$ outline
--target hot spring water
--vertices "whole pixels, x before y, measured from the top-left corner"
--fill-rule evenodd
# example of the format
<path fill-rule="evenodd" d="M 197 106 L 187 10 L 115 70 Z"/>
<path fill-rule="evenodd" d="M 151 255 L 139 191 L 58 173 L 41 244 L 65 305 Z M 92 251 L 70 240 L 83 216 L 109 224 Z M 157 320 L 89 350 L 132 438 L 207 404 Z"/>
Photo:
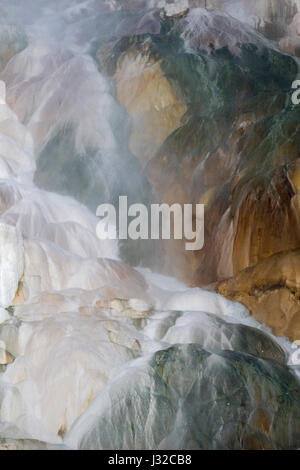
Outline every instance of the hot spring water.
<path fill-rule="evenodd" d="M 65 446 L 72 448 L 174 448 L 199 446 L 194 429 L 200 433 L 202 446 L 217 448 L 227 445 L 223 430 L 228 411 L 237 422 L 248 423 L 243 413 L 250 416 L 255 410 L 257 379 L 260 384 L 263 402 L 275 400 L 276 393 L 266 378 L 268 373 L 275 380 L 288 374 L 284 369 L 273 370 L 273 363 L 284 364 L 289 358 L 292 365 L 300 364 L 299 352 L 283 340 L 277 340 L 249 316 L 245 308 L 218 295 L 198 288 L 190 289 L 176 280 L 156 274 L 145 268 L 134 269 L 121 261 L 117 241 L 99 241 L 96 235 L 97 218 L 92 211 L 72 197 L 41 189 L 35 182 L 38 160 L 51 141 L 63 132 L 69 135 L 78 160 L 86 158 L 83 165 L 91 165 L 92 185 L 100 181 L 103 200 L 115 186 L 121 173 L 126 172 L 128 128 L 124 111 L 113 96 L 112 85 L 98 70 L 86 49 L 97 32 L 93 19 L 97 2 L 59 2 L 59 14 L 55 2 L 41 2 L 35 18 L 27 17 L 22 2 L 12 2 L 7 11 L 17 20 L 24 19 L 28 46 L 10 60 L 2 74 L 0 113 L 0 305 L 0 349 L 6 356 L 0 366 L 0 440 L 23 447 Z M 68 175 L 62 173 L 78 163 L 74 160 L 63 165 L 54 159 L 49 165 L 42 181 L 48 176 L 61 188 Z M 199 418 L 207 428 L 207 434 L 193 422 L 195 415 L 193 408 L 199 400 L 199 393 L 203 402 Z M 243 407 L 231 387 L 253 393 L 251 400 L 245 397 Z M 67 182 L 76 189 L 78 173 L 74 172 L 74 179 Z M 241 386 L 237 370 L 239 362 L 244 382 Z M 92 11 L 81 20 L 81 11 Z M 218 422 L 221 409 L 225 422 Z"/>

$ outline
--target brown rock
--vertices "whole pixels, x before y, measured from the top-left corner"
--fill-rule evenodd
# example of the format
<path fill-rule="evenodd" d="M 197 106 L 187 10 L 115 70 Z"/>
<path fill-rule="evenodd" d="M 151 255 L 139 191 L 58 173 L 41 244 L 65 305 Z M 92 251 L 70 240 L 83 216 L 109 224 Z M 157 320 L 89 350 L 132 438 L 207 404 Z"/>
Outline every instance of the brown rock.
<path fill-rule="evenodd" d="M 299 340 L 300 336 L 300 249 L 276 254 L 262 261 L 256 265 L 245 269 L 239 273 L 233 278 L 219 284 L 218 292 L 230 299 L 241 302 L 248 308 L 257 320 L 266 324 L 271 327 L 276 335 L 281 336 L 287 336 L 293 341 Z"/>
<path fill-rule="evenodd" d="M 3 349 L 0 349 L 0 365 L 7 365 L 12 363 L 13 361 L 14 363 L 14 358 L 10 353 Z"/>
<path fill-rule="evenodd" d="M 265 410 L 261 408 L 257 408 L 252 414 L 250 420 L 250 424 L 254 427 L 259 430 L 263 433 L 267 435 L 268 435 L 270 430 L 271 424 L 271 420 L 270 416 L 268 416 Z"/>
<path fill-rule="evenodd" d="M 144 55 L 132 48 L 131 50 L 123 54 L 118 61 L 115 76 L 117 88 L 117 93 L 119 102 L 124 105 L 132 120 L 132 128 L 129 142 L 129 146 L 133 154 L 139 159 L 143 166 L 153 157 L 160 146 L 164 141 L 174 130 L 180 126 L 181 119 L 186 110 L 186 106 L 176 91 L 162 73 L 159 63 L 154 61 L 149 55 Z"/>
<path fill-rule="evenodd" d="M 298 37 L 289 37 L 289 36 L 284 38 L 279 41 L 279 46 L 280 50 L 288 54 L 293 55 L 297 57 L 300 57 L 300 36 Z"/>
<path fill-rule="evenodd" d="M 294 249 L 300 246 L 299 209 L 297 199 L 297 191 L 290 179 L 290 174 L 294 171 L 292 167 L 284 167 L 277 168 L 269 177 L 255 177 L 243 188 L 244 194 L 240 196 L 240 204 L 235 210 L 235 220 L 236 230 L 233 251 L 233 271 L 237 273 L 247 267 L 253 265 L 274 253 Z"/>

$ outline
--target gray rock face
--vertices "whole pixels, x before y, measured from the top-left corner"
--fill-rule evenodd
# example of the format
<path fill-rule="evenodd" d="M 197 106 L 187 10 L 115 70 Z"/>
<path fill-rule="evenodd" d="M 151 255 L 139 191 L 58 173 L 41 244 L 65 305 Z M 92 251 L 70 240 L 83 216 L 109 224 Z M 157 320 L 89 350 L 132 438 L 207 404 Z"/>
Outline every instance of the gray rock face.
<path fill-rule="evenodd" d="M 287 449 L 296 448 L 300 441 L 300 394 L 299 385 L 296 379 L 287 368 L 273 361 L 260 359 L 250 355 L 229 351 L 211 353 L 194 344 L 173 345 L 167 350 L 156 352 L 146 364 L 136 363 L 136 367 L 130 367 L 127 372 L 115 380 L 108 389 L 96 399 L 86 414 L 77 421 L 67 437 L 66 442 L 81 449 L 261 449 Z"/>

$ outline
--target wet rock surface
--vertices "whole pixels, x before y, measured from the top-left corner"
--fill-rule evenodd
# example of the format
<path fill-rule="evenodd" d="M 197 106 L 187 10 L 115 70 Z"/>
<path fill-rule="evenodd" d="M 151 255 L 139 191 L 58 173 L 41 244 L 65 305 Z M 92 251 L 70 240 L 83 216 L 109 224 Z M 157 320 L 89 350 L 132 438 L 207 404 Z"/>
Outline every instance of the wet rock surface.
<path fill-rule="evenodd" d="M 67 437 L 67 443 L 76 445 L 81 449 L 183 449 L 233 449 L 237 450 L 295 448 L 299 442 L 299 389 L 297 381 L 285 368 L 270 362 L 234 352 L 210 353 L 195 345 L 176 345 L 166 350 L 157 352 L 149 361 L 145 370 L 137 365 L 130 373 L 130 383 L 116 380 L 102 398 L 95 401 L 90 410 L 90 416 L 80 418 Z M 283 422 L 291 424 L 283 439 L 281 433 Z M 131 430 L 127 428 L 131 422 Z"/>
<path fill-rule="evenodd" d="M 299 259 L 300 255 L 299 250 L 276 254 L 259 263 L 253 267 L 248 268 L 238 273 L 236 277 L 220 284 L 218 288 L 219 292 L 231 299 L 242 302 L 252 313 L 256 319 L 271 326 L 276 335 L 289 337 L 293 341 L 299 340 L 300 336 L 300 315 L 299 292 Z"/>
<path fill-rule="evenodd" d="M 277 42 L 299 32 L 294 2 L 286 2 L 283 11 L 277 1 L 249 3 L 235 10 L 241 2 L 226 2 L 226 12 L 204 9 L 202 2 L 97 1 L 40 1 L 16 2 L 11 11 L 9 1 L 4 0 L 6 25 L 12 20 L 24 24 L 29 44 L 25 49 L 17 36 L 0 56 L 3 68 L 1 75 L 7 85 L 7 98 L 1 84 L 0 157 L 1 274 L 13 274 L 12 286 L 1 276 L 1 294 L 9 296 L 0 312 L 0 445 L 9 448 L 42 448 L 53 445 L 79 449 L 299 449 L 299 313 L 299 109 L 291 104 L 291 84 L 299 74 L 296 58 L 278 51 Z M 273 327 L 274 331 L 296 340 L 292 346 L 274 336 L 251 317 L 244 306 L 201 288 L 191 289 L 179 282 L 142 268 L 135 269 L 122 261 L 116 241 L 100 242 L 96 235 L 95 207 L 103 200 L 113 202 L 124 192 L 133 202 L 155 202 L 206 203 L 206 243 L 204 251 L 186 254 L 181 243 L 163 246 L 166 255 L 159 257 L 158 270 L 177 276 L 195 286 L 211 284 L 230 299 L 242 301 L 258 319 Z M 138 266 L 141 255 L 135 244 L 130 262 Z M 15 243 L 17 228 L 24 243 Z M 251 27 L 250 12 L 257 16 Z"/>

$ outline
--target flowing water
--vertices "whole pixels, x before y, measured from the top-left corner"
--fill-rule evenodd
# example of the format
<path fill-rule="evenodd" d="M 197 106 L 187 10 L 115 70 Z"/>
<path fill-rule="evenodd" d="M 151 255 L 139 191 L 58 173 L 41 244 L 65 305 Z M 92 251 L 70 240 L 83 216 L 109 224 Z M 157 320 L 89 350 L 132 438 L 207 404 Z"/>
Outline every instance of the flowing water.
<path fill-rule="evenodd" d="M 111 18 L 109 2 L 85 1 L 1 0 L 2 21 L 1 32 L 13 49 L 13 57 L 5 57 L 8 46 L 2 54 L 0 121 L 0 256 L 1 306 L 0 317 L 0 351 L 10 355 L 0 366 L 0 441 L 21 448 L 193 448 L 242 448 L 255 430 L 255 417 L 260 410 L 271 416 L 272 426 L 270 441 L 263 442 L 266 447 L 295 447 L 299 428 L 299 391 L 296 376 L 283 365 L 289 362 L 296 372 L 300 353 L 285 340 L 278 340 L 264 327 L 251 318 L 245 307 L 227 300 L 216 293 L 197 288 L 191 289 L 175 279 L 156 274 L 147 268 L 133 268 L 123 262 L 117 241 L 99 241 L 96 234 L 95 206 L 124 194 L 148 201 L 151 191 L 140 167 L 127 149 L 131 121 L 115 97 L 113 82 L 99 71 L 91 52 L 94 42 L 104 40 L 117 29 L 122 12 Z M 207 37 L 207 46 L 211 44 L 211 32 L 218 23 L 218 18 L 200 10 L 193 13 L 187 26 L 181 25 L 187 48 L 192 47 L 191 39 L 204 42 L 194 31 L 194 15 L 204 15 L 202 35 Z M 235 50 L 237 44 L 226 34 L 217 40 Z M 246 27 L 240 33 L 238 44 L 256 33 Z"/>

